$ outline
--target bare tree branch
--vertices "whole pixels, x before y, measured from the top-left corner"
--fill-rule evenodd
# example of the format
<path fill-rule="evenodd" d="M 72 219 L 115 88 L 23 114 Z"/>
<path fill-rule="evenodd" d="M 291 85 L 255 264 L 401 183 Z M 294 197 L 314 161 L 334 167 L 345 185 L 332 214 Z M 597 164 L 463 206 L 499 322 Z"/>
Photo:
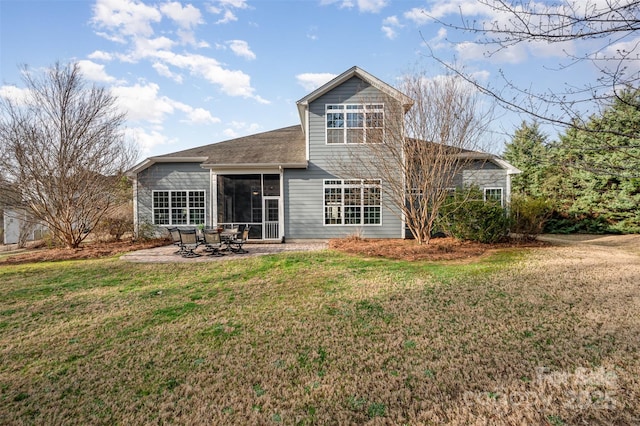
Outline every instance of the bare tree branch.
<path fill-rule="evenodd" d="M 430 16 L 434 21 L 457 33 L 469 34 L 474 37 L 473 42 L 486 47 L 485 55 L 489 57 L 518 45 L 534 43 L 558 44 L 567 61 L 559 64 L 558 70 L 566 70 L 581 63 L 590 63 L 600 76 L 595 80 L 580 87 L 566 81 L 564 90 L 558 91 L 546 90 L 538 91 L 520 86 L 500 70 L 500 80 L 494 84 L 481 82 L 463 68 L 444 59 L 431 49 L 428 55 L 447 69 L 475 86 L 483 93 L 494 98 L 506 109 L 521 114 L 525 114 L 536 120 L 567 128 L 574 128 L 593 133 L 608 133 L 638 139 L 640 136 L 635 129 L 592 129 L 587 124 L 591 115 L 608 107 L 616 100 L 623 100 L 623 92 L 640 87 L 640 40 L 637 36 L 640 28 L 640 0 L 565 0 L 558 4 L 543 2 L 495 0 L 477 0 L 478 4 L 485 6 L 488 18 L 471 21 L 464 17 L 461 9 L 459 23 L 446 22 L 441 18 Z M 590 51 L 583 54 L 577 54 L 564 50 L 563 43 L 575 41 L 592 42 Z M 633 104 L 634 108 L 640 109 L 640 104 Z"/>
<path fill-rule="evenodd" d="M 27 100 L 3 98 L 0 107 L 0 141 L 3 145 L 0 160 L 0 170 L 11 189 L 12 199 L 4 199 L 5 203 L 28 209 L 33 216 L 47 225 L 55 239 L 70 247 L 77 247 L 100 220 L 114 205 L 114 192 L 119 178 L 136 157 L 135 148 L 125 142 L 122 131 L 125 116 L 116 109 L 116 99 L 106 89 L 87 85 L 83 79 L 77 64 L 63 65 L 57 63 L 42 76 L 33 75 L 27 68 L 23 67 L 23 78 L 28 94 Z"/>

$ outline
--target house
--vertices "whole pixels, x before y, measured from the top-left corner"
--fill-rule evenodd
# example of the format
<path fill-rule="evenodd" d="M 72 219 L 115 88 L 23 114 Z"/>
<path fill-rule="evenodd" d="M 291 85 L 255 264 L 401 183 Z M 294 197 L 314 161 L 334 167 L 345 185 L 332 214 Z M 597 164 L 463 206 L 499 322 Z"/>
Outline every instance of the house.
<path fill-rule="evenodd" d="M 18 244 L 21 246 L 28 242 L 42 239 L 47 233 L 47 227 L 42 223 L 34 219 L 23 209 L 6 207 L 2 214 L 3 218 L 3 244 L 7 245 L 12 244 Z"/>
<path fill-rule="evenodd" d="M 406 112 L 414 102 L 396 89 L 357 67 L 353 67 L 298 101 L 299 124 L 288 127 L 146 159 L 127 172 L 134 182 L 134 218 L 137 229 L 144 225 L 159 229 L 171 226 L 192 226 L 221 227 L 250 226 L 249 239 L 280 242 L 286 239 L 325 239 L 345 236 L 356 233 L 371 238 L 405 238 L 405 226 L 402 216 L 383 200 L 385 183 L 376 175 L 376 170 L 367 170 L 366 179 L 347 178 L 335 162 L 335 158 L 346 158 L 349 149 L 359 146 L 376 131 L 383 132 L 394 111 Z M 468 170 L 463 171 L 461 184 L 478 184 L 488 197 L 508 202 L 510 193 L 510 176 L 519 171 L 492 154 L 467 152 L 473 159 Z M 348 117 L 360 117 L 352 123 Z"/>

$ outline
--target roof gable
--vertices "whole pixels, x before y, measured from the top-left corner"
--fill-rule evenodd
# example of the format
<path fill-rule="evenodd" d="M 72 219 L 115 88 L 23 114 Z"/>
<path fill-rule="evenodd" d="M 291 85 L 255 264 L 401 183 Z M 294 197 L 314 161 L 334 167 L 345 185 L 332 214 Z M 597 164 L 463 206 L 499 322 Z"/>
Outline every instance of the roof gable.
<path fill-rule="evenodd" d="M 357 77 L 369 84 L 391 98 L 396 99 L 402 104 L 405 111 L 413 105 L 414 101 L 410 98 L 392 86 L 386 83 L 358 67 L 354 66 L 302 98 L 297 102 L 297 106 L 302 125 L 306 130 L 306 111 L 310 103 L 327 93 L 343 84 L 353 77 Z"/>

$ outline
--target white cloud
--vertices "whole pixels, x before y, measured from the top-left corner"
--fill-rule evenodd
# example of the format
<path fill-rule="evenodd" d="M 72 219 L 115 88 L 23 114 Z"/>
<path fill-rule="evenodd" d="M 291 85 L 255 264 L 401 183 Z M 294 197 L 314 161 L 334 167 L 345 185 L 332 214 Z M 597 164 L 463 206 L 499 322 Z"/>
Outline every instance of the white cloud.
<path fill-rule="evenodd" d="M 257 133 L 262 130 L 261 126 L 256 123 L 249 123 L 234 121 L 232 121 L 229 125 L 223 132 L 223 133 L 228 139 L 240 137 L 241 135 L 253 134 Z"/>
<path fill-rule="evenodd" d="M 30 93 L 28 89 L 9 85 L 0 86 L 0 97 L 11 101 L 18 105 L 22 105 L 26 104 L 28 99 L 29 99 Z"/>
<path fill-rule="evenodd" d="M 141 156 L 146 156 L 155 148 L 162 145 L 168 145 L 177 142 L 175 139 L 169 139 L 162 131 L 162 129 L 150 130 L 139 127 L 125 129 L 126 137 L 139 147 Z"/>
<path fill-rule="evenodd" d="M 237 21 L 238 19 L 235 14 L 231 11 L 227 10 L 226 12 L 225 10 L 223 17 L 217 21 L 216 20 L 216 24 L 225 24 L 231 22 Z"/>
<path fill-rule="evenodd" d="M 349 9 L 357 7 L 360 12 L 376 13 L 380 12 L 383 8 L 387 6 L 389 0 L 321 0 L 320 5 L 331 5 L 337 3 L 339 8 L 344 9 Z"/>
<path fill-rule="evenodd" d="M 213 124 L 218 123 L 221 121 L 219 118 L 212 116 L 210 112 L 202 108 L 191 108 L 190 111 L 186 111 L 187 113 L 187 118 L 181 121 L 185 123 L 194 124 Z"/>
<path fill-rule="evenodd" d="M 192 54 L 179 55 L 172 52 L 160 51 L 153 56 L 167 63 L 180 68 L 187 69 L 193 74 L 201 77 L 214 84 L 219 85 L 223 93 L 232 96 L 239 96 L 254 99 L 261 103 L 269 103 L 268 101 L 255 94 L 255 89 L 251 87 L 250 80 L 250 76 L 239 70 L 229 70 L 222 67 L 218 61 L 213 58 Z"/>
<path fill-rule="evenodd" d="M 127 114 L 127 120 L 135 122 L 140 122 L 145 121 L 156 124 L 162 123 L 167 115 L 173 113 L 175 109 L 176 103 L 166 97 L 158 96 L 159 86 L 153 83 L 143 85 L 137 84 L 133 86 L 116 86 L 111 89 L 112 93 L 116 96 L 121 107 Z"/>
<path fill-rule="evenodd" d="M 226 42 L 230 49 L 238 56 L 242 57 L 246 59 L 252 60 L 256 59 L 256 55 L 252 52 L 247 42 L 242 40 L 231 40 Z"/>
<path fill-rule="evenodd" d="M 232 10 L 235 9 L 246 9 L 249 7 L 245 0 L 219 0 L 207 5 L 207 10 L 211 13 L 218 15 L 222 14 L 223 16 L 215 24 L 224 24 L 239 20 L 235 14 Z"/>
<path fill-rule="evenodd" d="M 402 28 L 402 25 L 396 16 L 390 16 L 383 20 L 382 30 L 387 38 L 391 39 L 395 39 L 397 35 L 396 30 Z"/>
<path fill-rule="evenodd" d="M 197 42 L 191 29 L 203 21 L 199 9 L 189 5 L 185 6 L 177 2 L 165 2 L 158 8 L 140 3 L 134 0 L 97 0 L 92 21 L 96 28 L 112 39 L 130 43 L 130 50 L 122 53 L 113 53 L 112 57 L 124 62 L 135 63 L 142 61 L 150 61 L 153 68 L 161 75 L 181 82 L 183 78 L 179 71 L 186 71 L 196 77 L 202 78 L 219 87 L 222 92 L 230 96 L 239 96 L 253 99 L 260 103 L 269 104 L 268 100 L 256 95 L 255 90 L 251 85 L 250 76 L 242 71 L 228 69 L 213 58 L 187 52 L 179 54 L 172 51 L 178 44 L 177 36 L 180 42 L 199 47 L 208 46 L 205 42 Z M 246 42 L 241 40 L 232 40 L 227 45 L 236 55 L 252 60 L 257 57 Z M 208 11 L 244 9 L 248 7 L 244 0 L 222 0 L 209 5 Z M 153 24 L 160 22 L 163 13 L 170 17 L 177 27 L 177 31 L 166 30 L 162 36 L 154 36 Z M 106 58 L 108 54 L 94 52 L 96 58 Z M 99 71 L 96 64 L 94 70 Z M 170 38 L 173 33 L 175 40 Z"/>
<path fill-rule="evenodd" d="M 179 111 L 186 115 L 180 122 L 191 124 L 210 124 L 219 123 L 220 119 L 214 116 L 208 111 L 202 108 L 196 108 L 181 102 L 159 95 L 159 86 L 154 83 L 149 83 L 144 85 L 138 84 L 131 86 L 121 86 L 112 88 L 112 93 L 116 96 L 121 107 L 127 114 L 127 119 L 132 122 L 147 122 L 156 125 L 162 125 L 168 115 L 172 115 Z"/>
<path fill-rule="evenodd" d="M 168 66 L 162 63 L 155 62 L 152 66 L 156 71 L 160 75 L 171 79 L 176 82 L 180 84 L 184 81 L 182 75 L 174 73 L 170 70 Z"/>
<path fill-rule="evenodd" d="M 455 46 L 455 48 L 459 58 L 464 62 L 469 61 L 487 61 L 497 63 L 508 63 L 515 64 L 524 62 L 528 58 L 529 54 L 527 50 L 527 47 L 521 44 L 513 46 L 507 49 L 500 50 L 489 56 L 487 54 L 487 46 L 481 44 L 470 42 L 464 42 Z"/>
<path fill-rule="evenodd" d="M 190 29 L 204 22 L 201 13 L 199 9 L 190 4 L 184 7 L 178 2 L 171 2 L 161 5 L 160 9 L 164 15 L 176 22 L 181 28 Z"/>
<path fill-rule="evenodd" d="M 421 8 L 414 8 L 404 13 L 404 17 L 419 26 L 423 25 L 429 22 L 431 19 L 426 13 L 425 9 Z"/>
<path fill-rule="evenodd" d="M 105 66 L 88 60 L 79 60 L 78 62 L 82 75 L 89 80 L 99 82 L 112 83 L 116 82 L 116 78 L 107 74 L 105 70 Z"/>
<path fill-rule="evenodd" d="M 304 73 L 296 76 L 297 82 L 306 90 L 310 92 L 321 86 L 337 76 L 336 74 L 328 73 Z"/>
<path fill-rule="evenodd" d="M 107 52 L 101 51 L 95 51 L 88 55 L 89 60 L 90 59 L 106 61 L 110 61 L 113 59 L 113 55 Z"/>
<path fill-rule="evenodd" d="M 363 12 L 377 13 L 381 11 L 387 4 L 387 0 L 358 0 L 357 2 L 360 11 Z"/>
<path fill-rule="evenodd" d="M 124 41 L 122 36 L 143 36 L 148 37 L 154 34 L 151 23 L 160 22 L 162 15 L 156 8 L 137 1 L 125 0 L 97 0 L 93 8 L 93 16 L 92 21 L 97 27 L 108 32 L 100 33 L 112 40 Z"/>

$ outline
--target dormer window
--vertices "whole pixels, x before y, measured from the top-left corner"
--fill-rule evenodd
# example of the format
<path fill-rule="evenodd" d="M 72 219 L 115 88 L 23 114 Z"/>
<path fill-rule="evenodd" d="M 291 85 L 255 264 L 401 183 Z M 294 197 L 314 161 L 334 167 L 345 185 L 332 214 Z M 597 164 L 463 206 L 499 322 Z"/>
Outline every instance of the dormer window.
<path fill-rule="evenodd" d="M 381 143 L 382 139 L 384 124 L 384 104 L 328 104 L 326 107 L 326 138 L 327 144 L 348 144 L 371 143 Z"/>

